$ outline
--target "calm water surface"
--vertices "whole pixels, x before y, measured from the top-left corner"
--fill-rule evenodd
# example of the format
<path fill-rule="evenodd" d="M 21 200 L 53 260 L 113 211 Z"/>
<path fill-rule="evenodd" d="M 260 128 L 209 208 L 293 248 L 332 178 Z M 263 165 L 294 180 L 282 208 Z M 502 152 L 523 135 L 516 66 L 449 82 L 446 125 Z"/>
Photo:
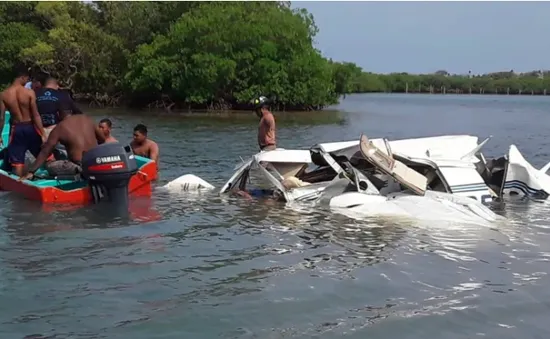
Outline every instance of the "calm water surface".
<path fill-rule="evenodd" d="M 206 193 L 171 194 L 157 188 L 152 198 L 132 200 L 130 218 L 113 220 L 95 206 L 79 209 L 43 207 L 5 192 L 0 195 L 0 338 L 298 338 L 346 336 L 352 338 L 549 338 L 550 296 L 549 284 L 550 226 L 545 203 L 510 203 L 504 213 L 511 221 L 497 229 L 469 226 L 413 226 L 391 222 L 361 221 L 306 208 L 296 210 L 277 203 L 253 202 L 222 198 Z M 380 95 L 358 95 L 349 97 L 336 107 L 342 119 L 329 118 L 321 113 L 313 117 L 278 117 L 278 139 L 280 148 L 306 148 L 318 142 L 357 139 L 363 131 L 373 137 L 401 138 L 456 133 L 474 134 L 483 137 L 494 135 L 484 151 L 487 156 L 502 155 L 513 142 L 536 167 L 549 162 L 550 97 Z M 185 173 L 195 173 L 220 187 L 240 158 L 255 153 L 256 119 L 143 118 L 127 114 L 113 116 L 115 138 L 130 140 L 132 126 L 143 121 L 161 148 L 161 184 Z"/>

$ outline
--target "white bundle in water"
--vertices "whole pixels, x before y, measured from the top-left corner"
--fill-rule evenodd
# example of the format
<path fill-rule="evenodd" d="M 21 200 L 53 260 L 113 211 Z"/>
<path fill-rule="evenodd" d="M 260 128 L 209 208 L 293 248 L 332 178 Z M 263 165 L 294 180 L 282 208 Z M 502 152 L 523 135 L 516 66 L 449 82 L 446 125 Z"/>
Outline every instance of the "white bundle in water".
<path fill-rule="evenodd" d="M 172 190 L 190 191 L 194 190 L 207 189 L 214 189 L 215 187 L 204 180 L 192 174 L 187 174 L 179 177 L 171 181 L 162 187 Z"/>

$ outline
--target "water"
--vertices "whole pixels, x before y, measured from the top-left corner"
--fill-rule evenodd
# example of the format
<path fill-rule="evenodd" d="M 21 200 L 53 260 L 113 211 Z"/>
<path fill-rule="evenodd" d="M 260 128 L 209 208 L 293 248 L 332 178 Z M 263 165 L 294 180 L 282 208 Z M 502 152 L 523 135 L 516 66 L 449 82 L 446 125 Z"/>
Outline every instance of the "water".
<path fill-rule="evenodd" d="M 359 221 L 309 208 L 294 210 L 278 203 L 251 202 L 202 194 L 170 194 L 157 189 L 152 199 L 131 200 L 131 218 L 111 220 L 94 207 L 75 210 L 68 207 L 47 208 L 5 192 L 0 197 L 0 338 L 306 338 L 310 337 L 391 338 L 546 338 L 549 332 L 550 300 L 548 268 L 550 257 L 550 227 L 545 203 L 510 203 L 504 213 L 511 221 L 498 229 L 469 226 L 412 226 L 390 221 Z M 489 156 L 503 155 L 512 142 L 537 168 L 549 160 L 546 126 L 550 125 L 550 97 L 387 95 L 354 95 L 335 108 L 340 111 L 338 118 L 332 113 L 278 118 L 278 138 L 280 148 L 308 147 L 318 142 L 357 139 L 362 132 L 373 137 L 402 138 L 454 133 L 494 136 L 483 151 Z M 219 187 L 241 157 L 255 153 L 256 119 L 196 119 L 176 117 L 143 118 L 129 114 L 113 116 L 115 137 L 122 141 L 130 138 L 133 125 L 146 121 L 152 138 L 161 146 L 160 185 L 184 173 L 195 173 Z"/>

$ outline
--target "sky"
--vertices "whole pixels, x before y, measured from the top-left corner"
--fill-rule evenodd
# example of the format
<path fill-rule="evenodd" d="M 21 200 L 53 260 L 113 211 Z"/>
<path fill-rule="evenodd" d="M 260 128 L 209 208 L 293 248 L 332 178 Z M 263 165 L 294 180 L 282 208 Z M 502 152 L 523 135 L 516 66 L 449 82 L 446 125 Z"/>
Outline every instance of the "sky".
<path fill-rule="evenodd" d="M 466 74 L 470 70 L 475 74 L 504 71 L 526 72 L 537 69 L 550 69 L 550 42 L 547 37 L 550 30 L 550 2 L 367 2 L 337 1 L 323 2 L 293 1 L 290 6 L 305 8 L 313 15 L 320 31 L 316 37 L 316 46 L 324 56 L 337 61 L 352 61 L 367 71 L 378 73 L 404 72 L 413 73 L 432 73 L 438 70 L 445 70 L 451 73 Z"/>

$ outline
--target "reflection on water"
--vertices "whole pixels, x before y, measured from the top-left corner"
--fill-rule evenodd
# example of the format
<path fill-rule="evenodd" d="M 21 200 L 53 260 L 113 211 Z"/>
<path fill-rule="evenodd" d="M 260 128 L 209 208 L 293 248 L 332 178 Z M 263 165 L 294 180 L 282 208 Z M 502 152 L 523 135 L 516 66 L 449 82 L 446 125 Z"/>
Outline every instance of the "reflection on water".
<path fill-rule="evenodd" d="M 157 187 L 152 198 L 131 199 L 128 218 L 111 218 L 99 207 L 42 206 L 4 192 L 0 194 L 2 228 L 0 235 L 0 303 L 7 306 L 0 311 L 0 338 L 231 338 L 332 337 L 343 335 L 355 338 L 373 337 L 440 338 L 499 338 L 544 337 L 550 328 L 545 320 L 548 316 L 547 268 L 550 255 L 548 204 L 513 201 L 497 211 L 511 221 L 491 228 L 468 225 L 414 224 L 390 218 L 355 220 L 304 205 L 291 207 L 274 201 L 219 197 L 213 192 L 173 193 Z M 355 139 L 363 132 L 373 136 L 400 137 L 430 135 L 436 127 L 440 133 L 494 134 L 485 152 L 488 157 L 505 152 L 509 141 L 518 142 L 527 159 L 538 165 L 550 159 L 542 159 L 545 139 L 522 140 L 525 127 L 537 136 L 548 118 L 540 113 L 547 102 L 504 99 L 456 97 L 382 96 L 351 96 L 342 104 L 345 122 L 279 124 L 278 137 L 283 148 L 308 147 L 317 142 Z M 161 145 L 161 185 L 184 173 L 194 173 L 220 187 L 242 157 L 255 153 L 256 120 L 209 125 L 211 120 L 160 117 L 147 121 L 151 137 Z M 140 120 L 139 116 L 116 115 L 114 136 L 122 140 Z M 491 116 L 500 115 L 501 126 L 495 126 Z M 523 116 L 513 129 L 520 108 Z"/>

